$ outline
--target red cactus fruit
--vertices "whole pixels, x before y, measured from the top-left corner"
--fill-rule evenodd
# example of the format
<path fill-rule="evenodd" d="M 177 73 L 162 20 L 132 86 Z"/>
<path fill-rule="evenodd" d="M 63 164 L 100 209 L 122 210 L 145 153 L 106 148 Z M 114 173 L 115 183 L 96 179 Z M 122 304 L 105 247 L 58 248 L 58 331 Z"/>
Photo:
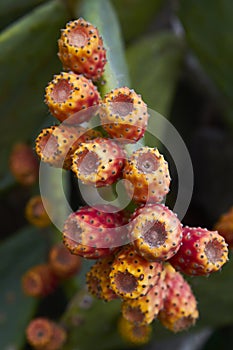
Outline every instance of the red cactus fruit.
<path fill-rule="evenodd" d="M 127 191 L 130 197 L 137 203 L 144 203 L 153 202 L 151 203 L 161 202 L 169 191 L 170 181 L 170 176 L 167 162 L 165 161 L 163 156 L 159 152 L 156 148 L 142 147 L 133 153 L 131 156 L 126 162 L 123 172 L 123 176 L 126 180 L 125 185 Z"/>
<path fill-rule="evenodd" d="M 9 161 L 9 167 L 12 174 L 18 183 L 25 186 L 30 186 L 36 183 L 38 179 L 39 171 L 39 166 L 38 161 L 31 147 L 24 143 L 18 143 L 13 146 L 10 156 Z"/>
<path fill-rule="evenodd" d="M 167 286 L 167 292 L 166 297 L 164 301 L 164 308 L 160 312 L 158 317 L 161 322 L 165 327 L 174 332 L 177 332 L 188 329 L 190 326 L 194 325 L 197 319 L 199 314 L 197 308 L 197 303 L 189 284 L 185 281 L 181 274 L 174 269 L 169 263 L 165 267 L 166 276 L 165 274 L 165 282 Z"/>
<path fill-rule="evenodd" d="M 37 318 L 32 320 L 28 326 L 26 330 L 26 334 L 28 342 L 34 348 L 38 350 L 60 350 L 62 347 L 66 339 L 66 333 L 64 329 L 59 325 L 53 322 L 46 318 Z"/>
<path fill-rule="evenodd" d="M 104 71 L 104 67 L 107 61 L 106 58 L 106 51 L 103 45 L 103 41 L 96 27 L 95 27 L 80 17 L 78 20 L 68 22 L 65 29 L 62 30 L 61 36 L 58 41 L 59 51 L 58 55 L 63 64 L 64 69 L 73 71 L 80 74 L 84 74 L 88 78 L 95 80 L 99 79 L 102 75 Z"/>
<path fill-rule="evenodd" d="M 160 204 L 150 204 L 145 206 L 142 206 L 135 210 L 131 218 L 129 230 L 129 236 L 136 251 L 147 260 L 152 261 L 167 260 L 176 254 L 181 245 L 182 237 L 182 226 L 176 215 L 164 205 Z"/>
<path fill-rule="evenodd" d="M 119 298 L 111 288 L 110 285 L 109 273 L 110 275 L 112 263 L 114 259 L 114 255 L 112 255 L 107 257 L 99 259 L 91 268 L 87 274 L 86 275 L 86 282 L 88 287 L 88 291 L 94 296 L 100 299 L 102 299 L 106 301 L 110 301 L 114 299 Z"/>
<path fill-rule="evenodd" d="M 72 253 L 90 259 L 98 259 L 98 258 L 110 255 L 122 245 L 127 237 L 127 233 L 124 226 L 125 222 L 125 218 L 121 212 L 116 212 L 117 208 L 110 205 L 98 205 L 94 208 L 86 206 L 69 215 L 69 216 L 64 225 L 63 236 L 63 241 L 65 245 L 70 251 Z"/>
<path fill-rule="evenodd" d="M 143 101 L 140 95 L 136 94 L 135 90 L 132 90 L 127 87 L 122 87 L 111 91 L 110 93 L 106 94 L 99 109 L 99 112 L 102 126 L 108 133 L 112 137 L 121 139 L 125 142 L 135 142 L 142 138 L 145 132 L 147 125 L 148 120 L 148 116 L 147 105 Z"/>
<path fill-rule="evenodd" d="M 80 75 L 76 75 L 76 74 L 72 72 L 67 73 L 63 72 L 59 75 L 55 75 L 53 79 L 46 88 L 45 101 L 48 106 L 51 113 L 56 118 L 60 121 L 66 121 L 66 123 L 75 124 L 79 124 L 90 119 L 94 113 L 95 109 L 91 108 L 88 110 L 89 107 L 95 106 L 99 104 L 100 100 L 100 96 L 97 90 L 96 86 L 93 85 L 92 81 Z"/>
<path fill-rule="evenodd" d="M 41 196 L 37 195 L 30 198 L 30 199 L 27 203 L 25 209 L 25 216 L 29 223 L 30 223 L 34 226 L 43 228 L 49 226 L 51 223 L 50 219 L 44 207 L 43 202 Z"/>
<path fill-rule="evenodd" d="M 125 246 L 118 252 L 112 264 L 112 270 L 109 275 L 110 279 L 110 285 L 114 292 L 121 297 L 125 299 L 135 299 L 141 296 L 145 296 L 158 280 L 161 274 L 162 270 L 162 264 L 155 262 L 149 262 L 136 253 L 134 249 L 130 246 Z"/>
<path fill-rule="evenodd" d="M 37 265 L 31 268 L 23 275 L 22 280 L 22 287 L 25 294 L 29 296 L 38 297 L 43 297 L 53 293 L 57 286 L 58 282 L 58 280 L 51 268 L 48 264 L 40 264 L 42 265 Z"/>
<path fill-rule="evenodd" d="M 100 187 L 110 185 L 114 183 L 121 175 L 124 164 L 124 160 L 125 156 L 124 150 L 119 147 L 116 143 L 109 139 L 99 138 L 94 139 L 96 140 L 89 141 L 80 145 L 75 152 L 73 156 L 72 170 L 79 179 L 84 183 L 88 185 L 92 185 L 96 187 Z"/>
<path fill-rule="evenodd" d="M 71 167 L 73 154 L 77 148 L 81 143 L 101 136 L 101 132 L 91 129 L 86 129 L 79 126 L 75 126 L 62 125 L 58 126 L 52 126 L 48 128 L 43 129 L 36 139 L 36 152 L 42 161 L 51 165 L 52 166 L 62 168 L 62 167 L 68 171 Z"/>
<path fill-rule="evenodd" d="M 215 225 L 214 229 L 218 231 L 220 235 L 224 237 L 230 248 L 233 248 L 233 208 L 232 206 L 227 212 L 222 215 L 221 216 L 218 221 Z"/>
<path fill-rule="evenodd" d="M 127 321 L 125 318 L 121 317 L 120 318 L 118 322 L 118 331 L 122 338 L 128 343 L 138 345 L 142 345 L 148 343 L 151 337 L 152 330 L 151 325 L 136 325 L 135 323 Z"/>
<path fill-rule="evenodd" d="M 210 273 L 217 271 L 225 264 L 228 259 L 228 250 L 227 245 L 223 237 L 219 235 L 217 231 L 208 231 L 207 229 L 197 228 L 183 227 L 183 235 L 182 244 L 179 251 L 177 253 L 169 262 L 178 270 L 189 275 L 207 275 Z"/>
<path fill-rule="evenodd" d="M 136 299 L 132 299 L 124 300 L 122 304 L 122 314 L 125 319 L 138 325 L 143 325 L 150 324 L 157 316 L 159 312 L 163 307 L 164 303 L 164 298 L 165 300 L 167 290 L 166 285 L 164 280 L 165 276 L 165 272 L 162 272 L 160 278 L 156 283 L 149 291 L 145 296 L 140 297 Z"/>
<path fill-rule="evenodd" d="M 49 253 L 49 264 L 54 274 L 58 277 L 64 279 L 64 278 L 68 278 L 76 274 L 80 271 L 82 262 L 82 260 L 79 256 L 73 255 L 70 252 L 64 245 L 60 244 L 55 244 L 51 249 Z"/>

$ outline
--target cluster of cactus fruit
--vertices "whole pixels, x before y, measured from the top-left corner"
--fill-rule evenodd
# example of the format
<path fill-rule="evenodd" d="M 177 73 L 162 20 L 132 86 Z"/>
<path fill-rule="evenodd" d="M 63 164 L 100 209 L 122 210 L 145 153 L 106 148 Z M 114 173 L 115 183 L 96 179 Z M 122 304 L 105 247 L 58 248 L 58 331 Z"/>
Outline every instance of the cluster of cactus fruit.
<path fill-rule="evenodd" d="M 135 91 L 124 86 L 111 91 L 101 99 L 95 83 L 101 79 L 107 59 L 103 41 L 96 27 L 80 18 L 67 24 L 59 40 L 59 57 L 63 65 L 64 71 L 54 77 L 46 88 L 45 101 L 51 113 L 61 124 L 43 129 L 36 139 L 36 152 L 40 159 L 52 166 L 72 171 L 75 177 L 86 185 L 96 187 L 110 186 L 120 179 L 124 179 L 125 190 L 136 208 L 133 213 L 108 204 L 97 204 L 93 207 L 87 205 L 70 214 L 64 224 L 63 235 L 64 247 L 54 247 L 49 257 L 49 263 L 35 267 L 26 273 L 23 279 L 23 288 L 28 295 L 41 296 L 49 294 L 60 280 L 77 272 L 80 266 L 80 257 L 97 260 L 86 275 L 86 281 L 90 294 L 107 302 L 117 298 L 122 299 L 122 317 L 119 323 L 120 333 L 127 339 L 139 344 L 149 338 L 151 321 L 158 319 L 167 328 L 174 332 L 182 331 L 194 324 L 198 317 L 197 302 L 188 283 L 181 273 L 193 276 L 205 276 L 220 269 L 228 259 L 227 245 L 223 237 L 216 232 L 201 228 L 183 227 L 176 214 L 162 203 L 169 191 L 170 179 L 168 164 L 157 148 L 141 146 L 130 155 L 127 146 L 141 139 L 146 131 L 149 116 L 147 106 Z M 28 341 L 37 349 L 58 349 L 65 340 L 65 335 L 57 326 L 45 319 L 38 319 L 31 322 L 27 330 Z M 101 128 L 96 129 L 87 128 L 85 124 L 95 116 L 99 116 Z M 54 333 L 60 334 L 61 342 L 54 345 Z"/>

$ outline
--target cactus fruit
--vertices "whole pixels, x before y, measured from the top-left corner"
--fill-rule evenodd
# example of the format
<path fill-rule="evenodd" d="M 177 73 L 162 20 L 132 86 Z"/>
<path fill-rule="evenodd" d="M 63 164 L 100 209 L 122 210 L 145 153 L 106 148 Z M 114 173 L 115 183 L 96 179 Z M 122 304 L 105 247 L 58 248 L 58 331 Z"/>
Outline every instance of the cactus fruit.
<path fill-rule="evenodd" d="M 102 75 L 104 71 L 104 67 L 107 61 L 106 58 L 106 51 L 103 45 L 103 41 L 96 27 L 95 27 L 80 17 L 78 20 L 68 22 L 65 29 L 61 30 L 61 36 L 58 41 L 59 51 L 58 55 L 62 63 L 65 70 L 71 70 L 79 74 L 83 74 L 88 78 L 95 80 L 99 79 Z"/>
<path fill-rule="evenodd" d="M 131 218 L 129 232 L 130 241 L 132 241 L 133 246 L 140 255 L 147 260 L 152 261 L 168 260 L 176 253 L 180 247 L 182 239 L 182 226 L 176 215 L 167 206 L 160 204 L 148 204 L 148 205 L 139 207 L 133 214 Z"/>
<path fill-rule="evenodd" d="M 100 187 L 110 185 L 114 183 L 121 175 L 124 164 L 125 155 L 124 150 L 119 147 L 116 143 L 109 139 L 101 138 L 96 138 L 95 140 L 89 141 L 80 145 L 74 153 L 73 158 L 72 166 L 72 170 L 79 179 L 84 183 L 88 185 L 92 185 L 96 187 Z"/>
<path fill-rule="evenodd" d="M 51 223 L 50 219 L 44 207 L 43 202 L 45 200 L 44 198 L 42 202 L 42 197 L 38 195 L 31 197 L 30 199 L 27 203 L 25 209 L 25 216 L 29 223 L 30 223 L 34 226 L 42 228 L 49 226 Z"/>
<path fill-rule="evenodd" d="M 206 229 L 200 228 L 196 228 L 184 227 L 182 231 L 183 232 L 182 245 L 177 253 L 169 262 L 178 270 L 189 275 L 207 275 L 213 272 L 217 271 L 225 264 L 228 259 L 228 250 L 227 245 L 223 237 L 219 235 L 217 231 L 210 231 Z"/>
<path fill-rule="evenodd" d="M 55 75 L 53 79 L 46 88 L 45 103 L 47 104 L 52 115 L 62 122 L 63 121 L 70 124 L 80 124 L 85 121 L 87 121 L 92 117 L 95 112 L 95 108 L 88 108 L 90 107 L 98 105 L 100 101 L 100 96 L 95 85 L 93 85 L 92 81 L 80 75 L 76 75 L 76 74 L 72 72 L 67 73 L 63 72 L 58 75 Z"/>
<path fill-rule="evenodd" d="M 164 301 L 164 308 L 160 312 L 158 317 L 161 322 L 165 327 L 174 332 L 177 332 L 188 329 L 190 326 L 194 325 L 198 316 L 197 303 L 189 284 L 185 281 L 181 274 L 174 269 L 169 263 L 165 267 L 165 281 L 167 289 L 166 297 Z"/>
<path fill-rule="evenodd" d="M 99 109 L 99 112 L 102 126 L 108 133 L 112 138 L 116 138 L 121 139 L 125 142 L 135 142 L 142 138 L 145 132 L 147 125 L 148 120 L 148 116 L 147 105 L 143 101 L 140 95 L 136 94 L 135 90 L 132 90 L 127 87 L 122 87 L 111 91 L 110 93 L 106 94 Z"/>
<path fill-rule="evenodd" d="M 151 337 L 152 330 L 151 325 L 136 325 L 135 323 L 127 321 L 124 317 L 120 317 L 119 321 L 118 322 L 118 331 L 122 338 L 123 339 L 128 343 L 136 345 L 142 345 L 148 343 Z"/>
<path fill-rule="evenodd" d="M 156 148 L 142 147 L 133 153 L 129 159 L 126 162 L 123 173 L 123 178 L 127 180 L 125 184 L 126 189 L 130 197 L 137 203 L 146 203 L 150 202 L 154 203 L 161 202 L 169 191 L 170 181 L 170 176 L 167 162 L 165 161 L 163 156 L 159 152 Z"/>
<path fill-rule="evenodd" d="M 220 235 L 223 236 L 230 248 L 233 248 L 233 208 L 232 206 L 227 212 L 222 215 L 221 216 L 218 221 L 215 225 L 214 229 L 217 230 Z"/>
<path fill-rule="evenodd" d="M 155 262 L 148 262 L 135 252 L 135 250 L 130 246 L 125 246 L 117 253 L 115 258 L 112 264 L 112 270 L 109 275 L 110 279 L 110 285 L 114 292 L 118 295 L 124 299 L 126 298 L 133 299 L 146 295 L 149 291 L 159 279 L 162 271 L 162 264 Z"/>

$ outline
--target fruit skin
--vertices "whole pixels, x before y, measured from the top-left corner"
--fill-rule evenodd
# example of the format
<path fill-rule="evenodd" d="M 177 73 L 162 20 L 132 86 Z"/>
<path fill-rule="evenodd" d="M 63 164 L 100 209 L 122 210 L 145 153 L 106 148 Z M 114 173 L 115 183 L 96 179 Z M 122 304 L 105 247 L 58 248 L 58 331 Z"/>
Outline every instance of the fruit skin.
<path fill-rule="evenodd" d="M 44 207 L 43 202 L 41 196 L 37 195 L 32 197 L 31 197 L 27 203 L 25 209 L 25 216 L 28 221 L 28 222 L 34 226 L 42 228 L 47 227 L 51 224 L 50 218 L 49 217 Z"/>
<path fill-rule="evenodd" d="M 84 184 L 91 185 L 97 187 L 107 186 L 113 184 L 121 175 L 125 160 L 125 153 L 123 149 L 116 143 L 109 139 L 101 138 L 97 138 L 94 140 L 90 141 L 80 144 L 74 153 L 72 163 L 72 170 L 75 174 Z"/>
<path fill-rule="evenodd" d="M 227 245 L 223 237 L 219 235 L 217 231 L 211 231 L 198 227 L 199 228 L 184 227 L 182 231 L 183 233 L 182 245 L 177 253 L 169 262 L 178 270 L 186 274 L 191 275 L 207 275 L 213 272 L 217 271 L 225 264 L 228 259 L 228 250 Z"/>
<path fill-rule="evenodd" d="M 45 101 L 52 115 L 60 121 L 65 121 L 65 123 L 74 124 L 79 124 L 89 120 L 95 112 L 95 106 L 99 105 L 100 100 L 100 96 L 95 85 L 89 80 L 82 75 L 78 75 L 72 72 L 63 72 L 58 75 L 55 75 L 52 81 L 48 84 L 46 88 Z"/>
<path fill-rule="evenodd" d="M 160 204 L 147 204 L 149 205 L 142 206 L 136 209 L 131 218 L 129 228 L 129 238 L 136 251 L 145 259 L 149 261 L 160 261 L 169 259 L 179 251 L 182 239 L 182 225 L 174 212 L 164 205 Z"/>
<path fill-rule="evenodd" d="M 77 20 L 68 22 L 65 29 L 61 30 L 61 36 L 58 41 L 59 51 L 58 55 L 62 63 L 65 70 L 71 70 L 79 74 L 83 74 L 88 78 L 95 80 L 99 79 L 102 75 L 104 71 L 104 67 L 107 61 L 106 56 L 106 51 L 103 45 L 103 41 L 96 27 L 95 27 L 88 22 L 81 18 Z"/>
<path fill-rule="evenodd" d="M 72 163 L 72 158 L 73 154 L 77 148 L 81 143 L 101 136 L 100 132 L 93 129 L 86 129 L 80 126 L 71 126 L 62 124 L 58 126 L 53 126 L 43 129 L 36 139 L 36 147 L 35 149 L 37 154 L 42 161 L 54 167 L 62 168 L 66 170 L 70 170 Z"/>
<path fill-rule="evenodd" d="M 133 90 L 126 87 L 122 87 L 114 90 L 105 95 L 99 109 L 99 113 L 102 126 L 107 133 L 113 138 L 118 138 L 127 143 L 135 142 L 142 138 L 144 134 L 146 129 L 149 116 L 148 117 L 147 105 L 143 101 L 140 95 L 139 95 Z"/>
<path fill-rule="evenodd" d="M 107 257 L 99 259 L 91 268 L 87 274 L 86 275 L 86 281 L 88 288 L 89 293 L 98 298 L 106 301 L 110 301 L 115 299 L 118 298 L 118 297 L 110 287 L 110 282 L 109 275 L 111 271 L 112 262 L 113 262 L 115 256 L 113 255 L 112 255 Z"/>
<path fill-rule="evenodd" d="M 16 143 L 13 147 L 10 155 L 9 162 L 9 168 L 12 174 L 18 183 L 24 186 L 31 186 L 37 182 L 39 174 L 39 166 L 38 161 L 31 147 L 25 143 L 21 142 L 22 143 Z"/>
<path fill-rule="evenodd" d="M 182 275 L 178 272 L 168 263 L 165 267 L 165 282 L 167 286 L 167 290 L 166 297 L 164 301 L 164 307 L 159 313 L 158 317 L 160 321 L 165 327 L 174 332 L 178 332 L 187 329 L 191 326 L 194 325 L 199 315 L 197 308 L 197 303 L 189 284 L 185 281 Z"/>
<path fill-rule="evenodd" d="M 96 205 L 96 208 L 87 206 L 80 208 L 75 212 L 69 215 L 69 216 L 65 222 L 63 232 L 63 242 L 72 254 L 76 254 L 88 259 L 96 259 L 110 255 L 117 250 L 119 246 L 123 245 L 127 237 L 127 233 L 125 225 L 125 216 L 120 212 L 115 212 L 117 208 L 110 205 Z"/>
<path fill-rule="evenodd" d="M 143 325 L 141 326 L 134 323 L 127 321 L 125 318 L 121 317 L 120 318 L 118 322 L 118 331 L 122 338 L 127 342 L 131 344 L 140 345 L 142 345 L 148 343 L 151 337 L 152 330 L 151 325 Z"/>
<path fill-rule="evenodd" d="M 215 223 L 214 229 L 218 231 L 220 235 L 222 235 L 228 244 L 230 248 L 233 248 L 233 207 L 231 207 L 228 211 L 222 215 L 221 216 L 216 224 Z"/>
<path fill-rule="evenodd" d="M 118 295 L 124 299 L 135 299 L 141 296 L 145 296 L 158 280 L 161 274 L 162 270 L 162 264 L 155 262 L 149 262 L 136 253 L 134 249 L 129 244 L 120 250 L 117 254 L 112 264 L 112 270 L 109 275 L 110 279 L 110 285 L 114 292 Z"/>
<path fill-rule="evenodd" d="M 150 324 L 157 316 L 159 312 L 164 306 L 164 301 L 167 292 L 167 288 L 164 280 L 165 278 L 165 272 L 163 271 L 159 279 L 153 287 L 149 291 L 146 295 L 133 300 L 132 299 L 124 300 L 122 304 L 122 314 L 125 319 L 138 325 L 143 325 Z"/>
<path fill-rule="evenodd" d="M 171 180 L 168 167 L 168 163 L 164 159 L 163 155 L 159 153 L 158 149 L 154 148 L 146 147 L 142 147 L 133 153 L 130 158 L 126 160 L 125 166 L 123 172 L 123 177 L 126 181 L 125 186 L 129 196 L 137 203 L 154 203 L 161 202 L 169 191 L 170 182 Z"/>

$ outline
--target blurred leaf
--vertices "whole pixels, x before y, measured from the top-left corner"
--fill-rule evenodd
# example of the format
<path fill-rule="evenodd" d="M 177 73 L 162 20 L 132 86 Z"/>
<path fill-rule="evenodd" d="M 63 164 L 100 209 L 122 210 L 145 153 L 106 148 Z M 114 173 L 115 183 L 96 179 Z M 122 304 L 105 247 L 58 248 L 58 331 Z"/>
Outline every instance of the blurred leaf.
<path fill-rule="evenodd" d="M 148 107 L 154 109 L 162 114 L 167 115 L 169 112 L 178 76 L 179 76 L 181 63 L 183 55 L 183 46 L 181 40 L 171 33 L 165 32 L 148 38 L 142 39 L 127 49 L 127 58 L 132 85 L 136 92 L 141 94 Z"/>
<path fill-rule="evenodd" d="M 181 0 L 180 3 L 179 15 L 185 29 L 188 43 L 198 58 L 205 71 L 215 84 L 226 100 L 226 106 L 230 111 L 232 125 L 233 123 L 233 116 L 232 112 L 233 102 L 233 73 L 232 69 L 233 55 L 233 47 L 232 43 L 233 31 L 232 21 L 233 15 L 233 4 L 232 0 L 205 0 Z"/>
<path fill-rule="evenodd" d="M 146 2 L 143 0 L 113 0 L 113 3 L 117 11 L 122 29 L 123 35 L 125 41 L 136 40 L 139 35 L 146 31 L 149 26 L 151 22 L 155 17 L 160 9 L 161 8 L 162 0 L 147 0 Z"/>
<path fill-rule="evenodd" d="M 21 290 L 21 278 L 23 273 L 30 267 L 43 261 L 45 257 L 45 252 L 46 248 L 45 241 L 35 228 L 29 227 L 22 230 L 9 239 L 2 243 L 0 247 L 1 264 L 0 267 L 1 285 L 0 302 L 0 331 L 1 335 L 0 340 L 0 346 L 1 350 L 13 349 L 17 350 L 21 348 L 25 338 L 25 328 L 34 312 L 37 303 L 37 299 L 26 297 Z"/>
<path fill-rule="evenodd" d="M 121 35 L 119 26 L 118 21 L 113 8 L 109 0 L 84 0 L 81 8 L 79 13 L 88 21 L 97 26 L 100 33 L 103 37 L 105 47 L 107 51 L 107 56 L 108 62 L 105 67 L 105 72 L 102 79 L 106 81 L 105 85 L 100 86 L 100 89 L 103 95 L 113 89 L 129 84 L 128 75 L 124 54 Z"/>
<path fill-rule="evenodd" d="M 66 9 L 61 1 L 56 0 L 39 7 L 0 34 L 0 44 L 1 48 L 0 57 L 1 73 L 0 71 L 1 87 L 0 98 L 1 110 L 0 129 L 1 127 L 0 152 L 1 163 L 0 168 L 0 176 L 2 178 L 7 169 L 7 160 L 12 144 L 20 140 L 32 139 L 36 130 L 43 120 L 47 113 L 47 109 L 43 102 L 44 90 L 47 83 L 52 77 L 53 74 L 59 71 L 61 66 L 56 55 L 57 49 L 57 39 L 60 34 L 59 29 L 63 26 L 67 19 Z"/>

